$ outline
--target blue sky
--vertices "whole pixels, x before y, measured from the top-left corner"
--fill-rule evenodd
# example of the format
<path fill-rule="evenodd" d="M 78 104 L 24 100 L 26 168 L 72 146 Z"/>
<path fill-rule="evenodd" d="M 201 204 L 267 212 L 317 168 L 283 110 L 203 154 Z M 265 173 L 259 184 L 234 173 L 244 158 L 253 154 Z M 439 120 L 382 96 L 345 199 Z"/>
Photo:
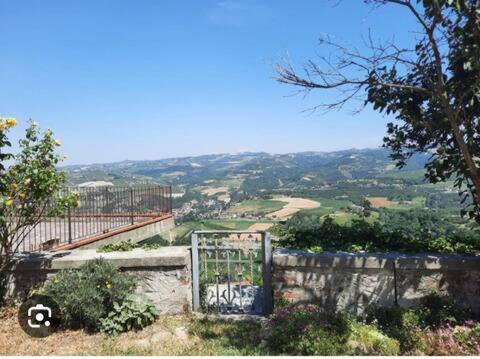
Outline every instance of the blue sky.
<path fill-rule="evenodd" d="M 373 11 L 360 0 L 345 0 L 335 7 L 337 1 L 319 0 L 222 0 L 52 0 L 22 1 L 0 0 L 0 45 L 3 53 L 0 59 L 0 115 L 17 117 L 21 124 L 12 134 L 18 137 L 27 119 L 33 118 L 43 127 L 51 127 L 63 143 L 62 152 L 68 156 L 67 164 L 150 159 L 224 152 L 263 151 L 278 153 L 305 151 L 328 151 L 349 148 L 377 147 L 381 144 L 387 119 L 368 109 L 353 117 L 348 110 L 320 115 L 302 113 L 325 97 L 322 93 L 312 93 L 306 98 L 292 95 L 295 89 L 274 82 L 271 64 L 288 55 L 296 65 L 323 52 L 318 43 L 319 37 L 327 34 L 346 44 L 359 44 L 370 28 L 375 38 L 389 39 L 394 33 L 399 43 L 408 43 L 415 25 L 404 10 L 390 6 Z"/>

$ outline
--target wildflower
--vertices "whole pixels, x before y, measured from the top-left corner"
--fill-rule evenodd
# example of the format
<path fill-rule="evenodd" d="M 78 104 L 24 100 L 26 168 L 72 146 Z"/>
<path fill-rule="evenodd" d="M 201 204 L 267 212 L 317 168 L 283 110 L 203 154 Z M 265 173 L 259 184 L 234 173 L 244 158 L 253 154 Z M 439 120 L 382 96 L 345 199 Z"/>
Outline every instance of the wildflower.
<path fill-rule="evenodd" d="M 30 178 L 26 178 L 24 182 L 25 186 L 26 185 L 30 184 L 31 180 Z"/>
<path fill-rule="evenodd" d="M 15 118 L 0 118 L 0 131 L 5 131 L 13 127 L 17 124 L 17 122 Z"/>
<path fill-rule="evenodd" d="M 7 206 L 11 206 L 13 203 L 13 199 L 9 198 L 5 201 L 5 205 Z"/>
<path fill-rule="evenodd" d="M 21 192 L 17 195 L 21 198 L 24 199 L 26 196 L 26 194 L 22 192 Z"/>
<path fill-rule="evenodd" d="M 13 184 L 11 186 L 13 190 L 16 190 L 18 187 L 19 186 L 15 183 L 11 183 Z"/>

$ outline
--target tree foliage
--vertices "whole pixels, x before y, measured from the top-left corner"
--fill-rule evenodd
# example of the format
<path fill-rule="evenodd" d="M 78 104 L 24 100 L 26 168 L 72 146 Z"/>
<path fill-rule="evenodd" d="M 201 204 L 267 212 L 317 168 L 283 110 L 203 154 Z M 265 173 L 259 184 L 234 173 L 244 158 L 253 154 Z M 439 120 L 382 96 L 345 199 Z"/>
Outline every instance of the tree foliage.
<path fill-rule="evenodd" d="M 25 133 L 25 137 L 20 140 L 18 153 L 13 153 L 11 142 L 7 136 L 10 129 L 16 125 L 16 120 L 12 118 L 0 118 L 0 275 L 11 262 L 13 254 L 18 250 L 32 229 L 45 216 L 60 215 L 66 206 L 74 205 L 76 201 L 75 197 L 68 195 L 61 197 L 59 191 L 65 180 L 65 175 L 55 167 L 63 158 L 56 153 L 56 149 L 61 143 L 53 137 L 52 131 L 48 130 L 42 133 L 35 122 L 31 122 Z"/>
<path fill-rule="evenodd" d="M 319 62 L 309 61 L 304 68 L 304 74 L 299 74 L 291 64 L 277 66 L 278 81 L 297 86 L 306 91 L 317 89 L 341 92 L 336 101 L 318 105 L 328 110 L 340 108 L 353 99 L 360 99 L 364 105 L 371 105 L 378 112 L 393 116 L 397 121 L 388 124 L 384 145 L 392 150 L 391 156 L 399 168 L 403 167 L 411 156 L 419 151 L 432 154 L 426 166 L 426 178 L 433 183 L 453 178 L 460 193 L 468 205 L 463 212 L 480 222 L 480 61 L 480 4 L 478 0 L 365 0 L 374 7 L 393 4 L 408 11 L 418 22 L 414 48 L 399 47 L 393 42 L 375 42 L 370 34 L 366 42 L 367 54 L 354 47 L 346 47 L 325 38 L 321 42 L 332 50 L 330 56 L 322 57 Z"/>
<path fill-rule="evenodd" d="M 339 251 L 354 252 L 389 252 L 393 251 L 407 253 L 445 253 L 478 254 L 480 250 L 480 230 L 465 230 L 454 228 L 447 222 L 431 213 L 424 216 L 410 216 L 409 211 L 405 211 L 403 215 L 398 215 L 399 211 L 392 211 L 384 217 L 385 224 L 378 222 L 369 223 L 364 219 L 354 219 L 350 225 L 343 225 L 336 223 L 334 219 L 328 216 L 324 218 L 315 215 L 299 214 L 295 215 L 284 225 L 277 225 L 271 230 L 279 238 L 278 245 L 289 248 L 307 250 L 315 252 L 335 252 Z"/>

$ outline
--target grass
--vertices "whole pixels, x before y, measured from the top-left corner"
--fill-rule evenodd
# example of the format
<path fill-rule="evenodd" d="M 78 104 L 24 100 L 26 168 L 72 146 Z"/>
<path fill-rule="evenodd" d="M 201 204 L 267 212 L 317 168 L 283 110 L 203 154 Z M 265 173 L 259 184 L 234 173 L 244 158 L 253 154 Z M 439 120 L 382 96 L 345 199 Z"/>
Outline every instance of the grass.
<path fill-rule="evenodd" d="M 335 209 L 327 207 L 321 207 L 323 206 L 315 208 L 301 210 L 300 213 L 304 213 L 304 214 L 321 216 L 334 213 L 335 211 Z"/>
<path fill-rule="evenodd" d="M 239 214 L 244 213 L 255 213 L 259 215 L 262 215 L 280 210 L 284 207 L 286 203 L 281 201 L 273 200 L 253 199 L 255 200 L 246 200 L 230 208 L 229 208 L 228 212 L 233 213 Z"/>
<path fill-rule="evenodd" d="M 403 203 L 400 202 L 390 207 L 392 209 L 397 209 L 406 210 L 416 208 L 421 208 L 425 207 L 425 203 L 426 201 L 425 197 L 421 196 L 416 196 L 418 197 L 415 197 L 408 203 L 403 202 Z"/>
<path fill-rule="evenodd" d="M 302 211 L 299 212 L 311 215 L 317 215 L 322 216 L 328 214 L 332 214 L 340 210 L 348 208 L 352 203 L 352 202 L 348 200 L 336 199 L 320 197 L 313 197 L 308 199 L 316 201 L 320 203 L 320 207 L 300 210 Z"/>
<path fill-rule="evenodd" d="M 333 216 L 334 221 L 339 224 L 343 225 L 347 225 L 351 223 L 353 219 L 365 219 L 368 223 L 372 223 L 378 220 L 379 216 L 379 214 L 375 212 L 371 212 L 370 216 L 364 218 L 358 214 L 346 212 L 335 212 Z"/>
<path fill-rule="evenodd" d="M 115 337 L 109 337 L 101 333 L 93 334 L 88 334 L 81 330 L 73 330 L 57 332 L 46 338 L 40 339 L 33 338 L 24 333 L 19 326 L 17 320 L 17 310 L 13 308 L 5 308 L 0 311 L 0 319 L 2 323 L 0 327 L 0 355 L 81 355 L 88 356 L 161 355 L 255 355 L 267 354 L 260 349 L 260 339 L 255 335 L 261 327 L 261 323 L 257 321 L 228 321 L 216 319 L 200 318 L 190 315 L 161 316 L 154 324 L 141 331 L 125 333 Z"/>

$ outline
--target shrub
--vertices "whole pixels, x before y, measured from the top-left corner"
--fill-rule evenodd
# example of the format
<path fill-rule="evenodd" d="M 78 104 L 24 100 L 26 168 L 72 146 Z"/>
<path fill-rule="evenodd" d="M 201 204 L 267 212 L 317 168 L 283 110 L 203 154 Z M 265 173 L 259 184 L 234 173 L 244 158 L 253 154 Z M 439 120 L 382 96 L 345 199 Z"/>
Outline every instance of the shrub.
<path fill-rule="evenodd" d="M 465 353 L 473 355 L 480 355 L 480 323 L 476 323 L 470 320 L 465 322 L 463 326 L 458 326 L 453 329 L 454 338 L 462 347 Z"/>
<path fill-rule="evenodd" d="M 374 325 L 366 325 L 354 321 L 339 313 L 326 312 L 314 305 L 293 304 L 276 310 L 269 323 L 268 334 L 266 338 L 267 347 L 274 354 L 301 355 L 332 355 L 359 354 L 382 355 L 395 355 L 399 353 L 399 342 L 382 334 Z"/>
<path fill-rule="evenodd" d="M 318 306 L 310 305 L 293 304 L 279 309 L 274 312 L 269 324 L 269 334 L 267 338 L 267 344 L 272 353 L 277 354 L 304 355 L 336 355 L 344 353 L 343 346 L 350 333 L 347 319 L 341 315 L 328 313 L 321 310 Z"/>
<path fill-rule="evenodd" d="M 120 252 L 132 251 L 133 249 L 140 248 L 148 250 L 155 249 L 171 245 L 168 241 L 158 236 L 155 241 L 147 242 L 134 243 L 129 240 L 116 243 L 112 243 L 101 246 L 97 251 L 98 252 L 104 253 L 122 251 Z"/>
<path fill-rule="evenodd" d="M 124 241 L 116 243 L 112 243 L 106 244 L 97 249 L 97 252 L 101 252 L 104 253 L 120 251 L 122 252 L 129 251 L 139 247 L 140 246 L 136 243 L 131 242 L 131 240 L 127 240 L 129 241 Z"/>
<path fill-rule="evenodd" d="M 389 337 L 378 330 L 378 328 L 373 325 L 367 325 L 356 322 L 351 322 L 351 328 L 352 332 L 347 342 L 347 347 L 348 345 L 350 355 L 380 355 L 389 356 L 398 355 L 400 352 L 400 346 L 398 341 Z"/>
<path fill-rule="evenodd" d="M 460 325 L 446 325 L 427 330 L 421 335 L 419 348 L 422 353 L 428 355 L 480 355 L 480 323 L 469 320 Z"/>
<path fill-rule="evenodd" d="M 396 339 L 400 342 L 401 352 L 411 352 L 417 347 L 419 340 L 419 334 L 422 328 L 420 315 L 415 310 L 407 309 L 396 306 L 391 308 L 369 308 L 367 315 L 367 322 L 377 324 L 381 329 L 384 332 L 391 337 Z"/>
<path fill-rule="evenodd" d="M 389 336 L 396 339 L 400 342 L 402 352 L 411 352 L 418 348 L 421 341 L 422 334 L 427 330 L 438 328 L 449 325 L 455 325 L 461 323 L 472 316 L 470 312 L 459 307 L 451 298 L 445 297 L 441 297 L 433 293 L 423 298 L 419 306 L 411 308 L 402 308 L 397 306 L 389 308 L 369 308 L 367 311 L 367 322 L 376 324 Z"/>
<path fill-rule="evenodd" d="M 119 271 L 111 264 L 102 259 L 95 259 L 84 264 L 78 269 L 61 270 L 51 281 L 47 282 L 41 290 L 42 294 L 47 295 L 53 298 L 59 306 L 62 312 L 62 323 L 65 328 L 84 328 L 90 331 L 94 331 L 98 330 L 100 323 L 100 319 L 105 318 L 114 307 L 114 303 L 122 303 L 125 298 L 134 291 L 135 286 L 133 278 Z"/>
<path fill-rule="evenodd" d="M 137 298 L 133 296 L 129 296 L 120 304 L 116 302 L 113 305 L 113 309 L 106 318 L 100 320 L 100 327 L 102 331 L 110 335 L 114 335 L 131 330 L 140 330 L 154 322 L 158 317 L 158 313 L 153 302 L 149 301 L 142 302 Z"/>
<path fill-rule="evenodd" d="M 428 355 L 463 355 L 467 354 L 460 343 L 455 339 L 452 327 L 445 327 L 443 328 L 437 328 L 433 330 L 430 330 L 423 334 L 421 340 L 421 351 Z"/>
<path fill-rule="evenodd" d="M 473 315 L 470 310 L 461 308 L 452 297 L 440 296 L 434 293 L 432 293 L 422 299 L 420 307 L 418 309 L 422 312 L 424 327 L 435 327 L 447 325 L 455 325 L 473 317 Z"/>
<path fill-rule="evenodd" d="M 480 250 L 480 231 L 467 231 L 455 228 L 444 233 L 438 233 L 434 231 L 417 230 L 412 232 L 408 226 L 396 226 L 389 222 L 383 223 L 378 222 L 370 223 L 364 219 L 354 219 L 350 225 L 337 224 L 333 218 L 328 216 L 323 218 L 317 215 L 301 214 L 296 214 L 283 225 L 274 226 L 271 231 L 279 238 L 277 245 L 289 248 L 300 249 L 317 252 L 326 251 L 334 252 L 339 251 L 358 252 L 362 251 L 371 252 L 385 252 L 394 251 L 410 253 L 419 253 L 423 252 L 436 253 L 451 253 L 474 254 Z"/>

